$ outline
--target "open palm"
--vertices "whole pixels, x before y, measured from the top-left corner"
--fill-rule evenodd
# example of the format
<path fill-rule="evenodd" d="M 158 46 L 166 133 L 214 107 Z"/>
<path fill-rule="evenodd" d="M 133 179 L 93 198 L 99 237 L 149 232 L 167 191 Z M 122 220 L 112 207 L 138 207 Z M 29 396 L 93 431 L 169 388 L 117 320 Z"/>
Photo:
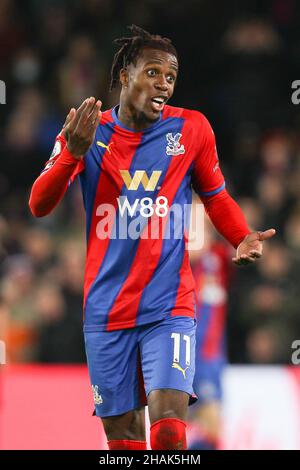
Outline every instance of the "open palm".
<path fill-rule="evenodd" d="M 237 249 L 236 256 L 232 260 L 235 264 L 240 265 L 246 265 L 254 262 L 262 256 L 263 248 L 263 241 L 272 238 L 276 233 L 275 229 L 269 229 L 263 232 L 253 232 L 247 235 L 244 239 L 239 245 Z"/>

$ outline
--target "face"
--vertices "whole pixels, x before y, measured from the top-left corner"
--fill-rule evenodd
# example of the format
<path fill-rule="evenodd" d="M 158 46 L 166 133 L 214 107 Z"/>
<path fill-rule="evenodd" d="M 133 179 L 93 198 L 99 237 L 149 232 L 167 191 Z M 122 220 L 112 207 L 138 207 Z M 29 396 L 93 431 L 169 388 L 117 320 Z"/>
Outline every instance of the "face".
<path fill-rule="evenodd" d="M 136 64 L 131 64 L 125 69 L 121 71 L 120 78 L 122 85 L 122 92 L 121 96 L 124 100 L 130 111 L 137 119 L 144 119 L 148 121 L 153 121 L 157 120 L 167 101 L 173 94 L 178 71 L 178 62 L 176 57 L 169 53 L 160 50 L 148 48 L 144 48 L 137 59 Z"/>

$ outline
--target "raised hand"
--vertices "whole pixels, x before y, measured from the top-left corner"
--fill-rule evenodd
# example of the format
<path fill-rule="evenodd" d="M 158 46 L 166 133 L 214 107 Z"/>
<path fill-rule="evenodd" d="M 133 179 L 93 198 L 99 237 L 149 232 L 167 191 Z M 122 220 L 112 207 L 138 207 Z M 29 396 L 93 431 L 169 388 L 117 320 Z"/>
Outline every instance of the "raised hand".
<path fill-rule="evenodd" d="M 102 104 L 100 100 L 96 101 L 94 97 L 92 97 L 85 100 L 77 110 L 71 109 L 64 125 L 63 132 L 67 140 L 67 148 L 75 158 L 79 159 L 88 151 L 94 140 L 96 131 L 101 115 L 101 108 Z"/>
<path fill-rule="evenodd" d="M 237 249 L 236 257 L 232 258 L 233 262 L 238 265 L 246 265 L 254 262 L 262 256 L 263 246 L 263 241 L 272 238 L 276 233 L 275 229 L 269 229 L 263 232 L 253 232 L 247 235 L 244 239 L 239 245 Z"/>
<path fill-rule="evenodd" d="M 62 129 L 62 134 L 67 140 L 67 127 L 68 125 L 75 116 L 76 114 L 76 110 L 73 108 L 72 107 L 68 114 L 66 118 L 65 122 Z"/>

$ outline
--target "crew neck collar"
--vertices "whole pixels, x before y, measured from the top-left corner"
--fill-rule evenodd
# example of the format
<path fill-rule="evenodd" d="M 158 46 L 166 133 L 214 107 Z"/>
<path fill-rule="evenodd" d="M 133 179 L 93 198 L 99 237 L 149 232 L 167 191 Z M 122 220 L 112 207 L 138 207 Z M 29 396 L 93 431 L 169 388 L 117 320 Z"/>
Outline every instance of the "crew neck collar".
<path fill-rule="evenodd" d="M 146 128 L 145 129 L 137 130 L 134 129 L 124 125 L 119 119 L 118 117 L 119 105 L 116 105 L 112 110 L 112 115 L 113 119 L 119 127 L 120 127 L 128 131 L 135 133 L 142 133 L 147 132 L 155 127 L 161 122 L 162 118 L 162 112 L 161 112 L 158 120 L 153 123 L 153 124 Z"/>

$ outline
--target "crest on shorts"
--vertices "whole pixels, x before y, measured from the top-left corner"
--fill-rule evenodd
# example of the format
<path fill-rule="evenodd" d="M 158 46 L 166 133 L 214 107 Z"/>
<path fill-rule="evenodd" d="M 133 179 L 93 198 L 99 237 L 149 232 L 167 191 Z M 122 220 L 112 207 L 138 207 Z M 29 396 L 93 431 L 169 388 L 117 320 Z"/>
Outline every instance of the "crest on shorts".
<path fill-rule="evenodd" d="M 98 386 L 96 385 L 92 385 L 93 396 L 95 405 L 99 405 L 103 403 L 103 400 L 101 396 L 98 392 Z"/>
<path fill-rule="evenodd" d="M 166 134 L 167 144 L 166 151 L 167 155 L 174 155 L 176 156 L 185 153 L 185 149 L 184 145 L 180 143 L 180 139 L 183 135 L 180 133 L 176 133 L 174 136 L 171 132 Z"/>

